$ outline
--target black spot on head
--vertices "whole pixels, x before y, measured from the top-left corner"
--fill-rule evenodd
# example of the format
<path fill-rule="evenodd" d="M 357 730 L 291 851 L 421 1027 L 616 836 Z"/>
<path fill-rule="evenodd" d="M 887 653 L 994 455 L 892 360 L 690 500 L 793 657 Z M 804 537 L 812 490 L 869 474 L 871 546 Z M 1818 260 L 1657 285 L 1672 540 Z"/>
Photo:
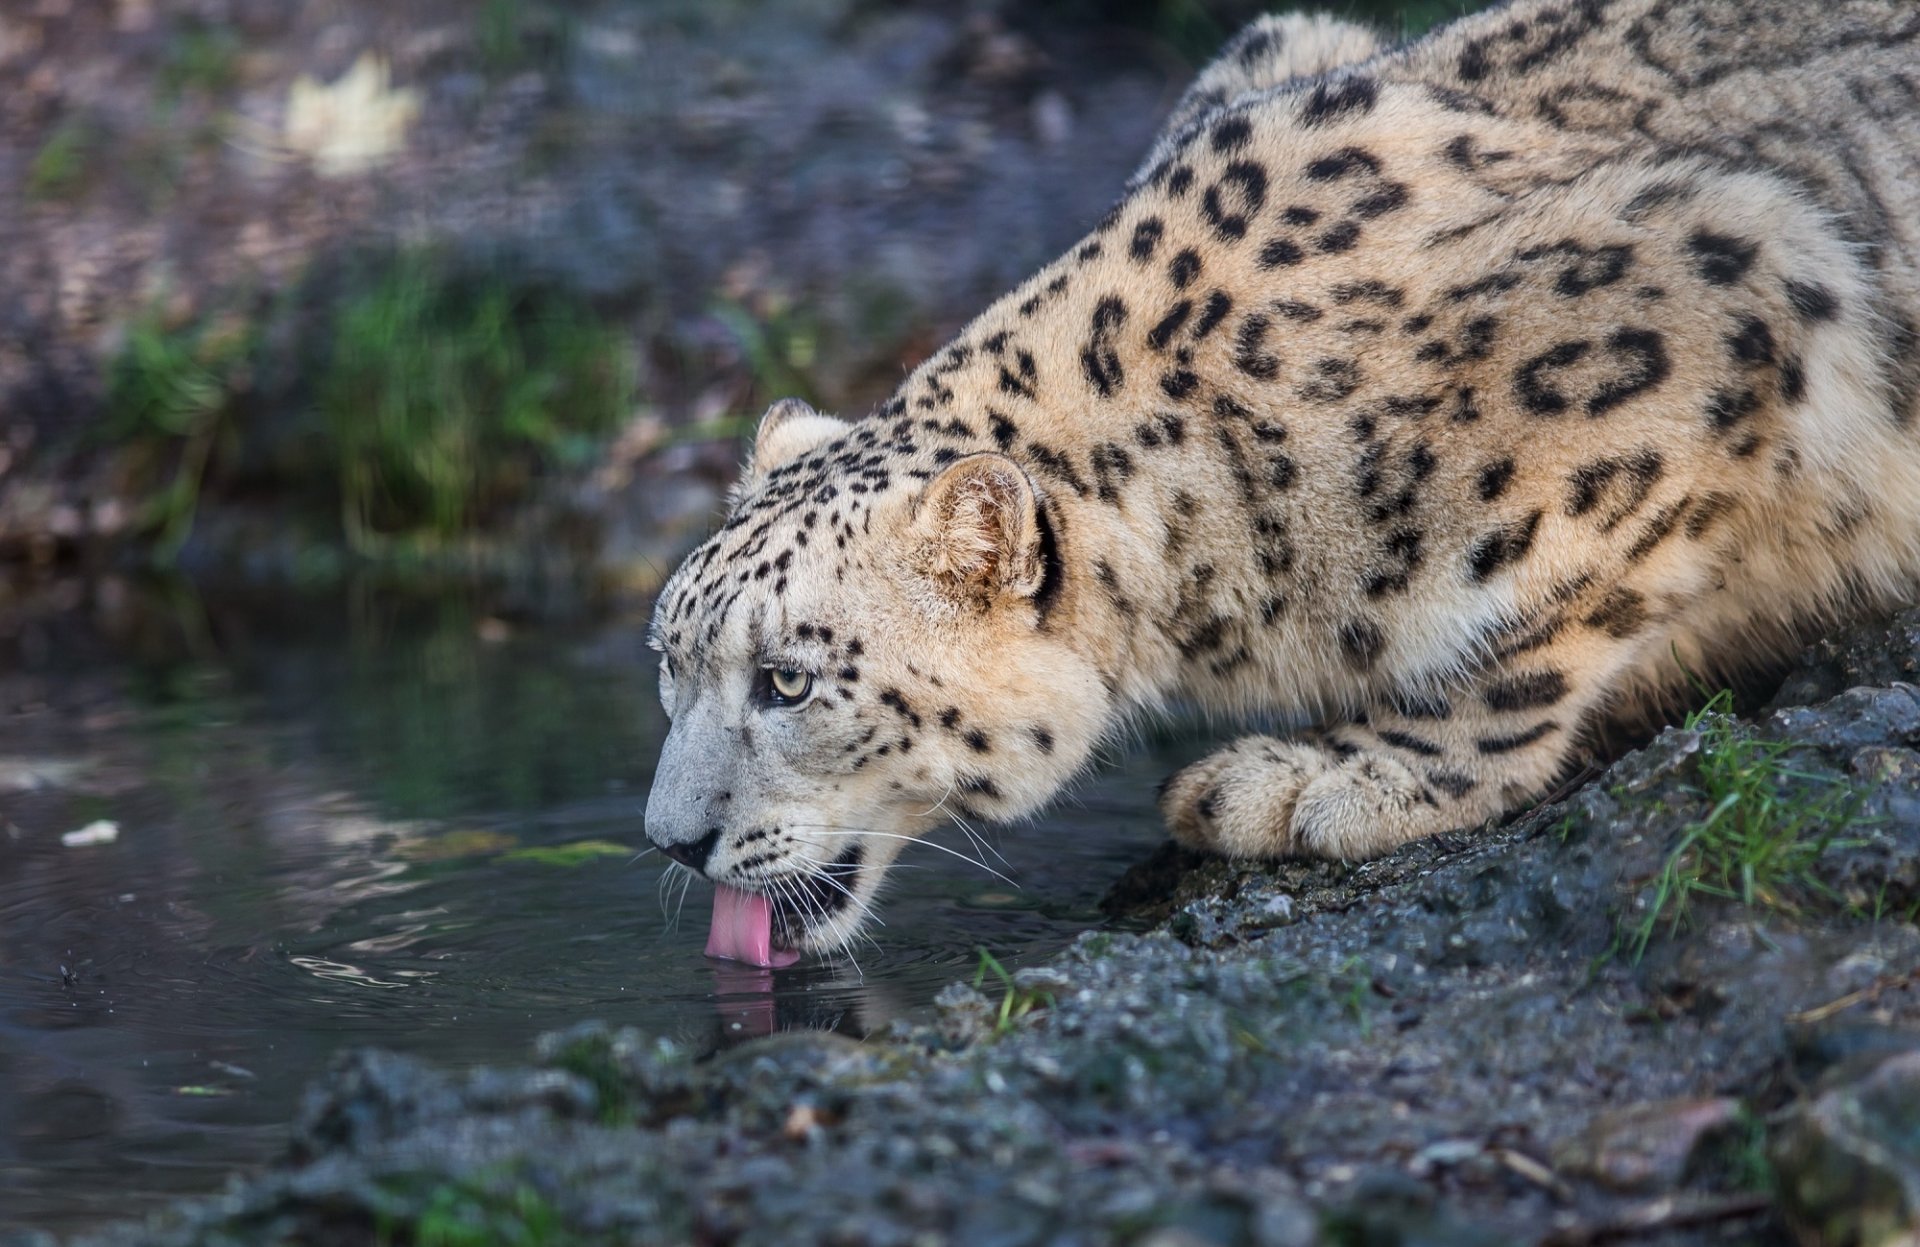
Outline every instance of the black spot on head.
<path fill-rule="evenodd" d="M 1698 274 L 1710 284 L 1724 286 L 1738 281 L 1751 267 L 1758 253 L 1758 244 L 1700 228 L 1688 239 L 1688 248 L 1693 254 Z"/>
<path fill-rule="evenodd" d="M 961 791 L 998 800 L 1002 795 L 997 786 L 989 777 L 973 774 L 962 776 L 958 785 Z"/>
<path fill-rule="evenodd" d="M 1181 250 L 1171 260 L 1168 267 L 1168 276 L 1176 288 L 1184 289 L 1199 275 L 1202 265 L 1198 252 L 1190 248 Z"/>
<path fill-rule="evenodd" d="M 890 688 L 883 691 L 879 697 L 880 702 L 896 711 L 900 716 L 906 719 L 916 728 L 921 726 L 922 720 L 903 695 L 896 689 Z"/>
<path fill-rule="evenodd" d="M 1288 225 L 1299 226 L 1312 225 L 1320 219 L 1321 213 L 1312 207 L 1301 205 L 1295 205 L 1285 208 L 1280 215 L 1282 221 Z"/>
<path fill-rule="evenodd" d="M 962 734 L 962 739 L 971 750 L 978 753 L 986 753 L 991 751 L 991 742 L 985 733 L 976 728 L 968 730 Z"/>
<path fill-rule="evenodd" d="M 1029 727 L 1028 731 L 1036 746 L 1043 754 L 1051 754 L 1055 746 L 1055 739 L 1051 731 L 1043 726 L 1035 725 Z"/>
<path fill-rule="evenodd" d="M 1190 189 L 1194 180 L 1194 171 L 1189 165 L 1181 164 L 1173 169 L 1168 180 L 1168 191 L 1173 198 L 1179 199 Z"/>

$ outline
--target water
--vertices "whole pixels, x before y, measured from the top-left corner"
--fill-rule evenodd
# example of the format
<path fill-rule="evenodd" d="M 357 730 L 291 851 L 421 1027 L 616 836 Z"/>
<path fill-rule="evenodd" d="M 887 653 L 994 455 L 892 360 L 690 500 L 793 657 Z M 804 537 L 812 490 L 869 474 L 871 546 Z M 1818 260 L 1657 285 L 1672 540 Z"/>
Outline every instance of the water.
<path fill-rule="evenodd" d="M 664 724 L 638 619 L 585 628 L 506 624 L 461 601 L 206 602 L 182 591 L 153 595 L 111 584 L 64 585 L 0 612 L 0 1226 L 73 1230 L 218 1187 L 229 1172 L 272 1159 L 304 1085 L 340 1047 L 371 1043 L 459 1064 L 520 1060 L 534 1035 L 590 1017 L 671 1034 L 704 1049 L 787 1026 L 829 1027 L 857 1035 L 922 1011 L 939 986 L 973 971 L 982 945 L 1012 965 L 1047 954 L 1100 920 L 1095 905 L 1108 884 L 1159 840 L 1150 787 L 1171 762 L 1153 758 L 1099 778 L 1048 819 L 992 837 L 1017 888 L 927 847 L 908 852 L 860 962 L 765 972 L 705 960 L 706 887 L 663 897 L 661 855 L 645 855 L 640 813 Z M 119 828 L 112 843 L 68 847 L 61 836 L 104 820 Z M 972 852 L 955 831 L 942 842 Z"/>

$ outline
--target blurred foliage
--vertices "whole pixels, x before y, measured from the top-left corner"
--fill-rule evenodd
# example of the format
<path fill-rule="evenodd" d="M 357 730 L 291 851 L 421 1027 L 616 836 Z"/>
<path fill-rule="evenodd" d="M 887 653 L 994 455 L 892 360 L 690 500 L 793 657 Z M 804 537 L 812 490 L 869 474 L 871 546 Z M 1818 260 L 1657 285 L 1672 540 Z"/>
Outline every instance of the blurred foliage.
<path fill-rule="evenodd" d="M 174 99 L 193 92 L 214 96 L 221 95 L 237 85 L 242 48 L 239 36 L 228 26 L 208 26 L 196 22 L 185 25 L 168 40 L 158 74 L 158 82 L 163 98 Z"/>
<path fill-rule="evenodd" d="M 146 502 L 137 522 L 156 536 L 158 559 L 170 562 L 190 533 L 210 461 L 222 436 L 230 437 L 238 398 L 250 387 L 249 359 L 257 348 L 257 336 L 244 322 L 232 319 L 170 327 L 159 311 L 149 311 L 130 325 L 125 346 L 108 371 L 106 435 L 127 447 L 137 474 L 152 480 L 164 475 L 166 482 L 142 492 Z"/>
<path fill-rule="evenodd" d="M 105 430 L 147 502 L 138 521 L 155 539 L 160 562 L 171 561 L 187 537 L 210 475 L 248 465 L 257 486 L 331 498 L 348 545 L 367 555 L 433 546 L 484 524 L 525 495 L 543 469 L 586 463 L 632 410 L 635 358 L 624 336 L 578 299 L 493 271 L 464 270 L 434 253 L 412 252 L 355 266 L 331 288 L 300 293 L 250 319 L 230 312 L 183 320 L 152 310 L 135 318 L 109 373 Z M 258 446 L 288 421 L 281 407 L 294 408 L 292 437 L 301 452 L 275 460 Z M 255 377 L 290 373 L 312 377 L 260 392 Z"/>
<path fill-rule="evenodd" d="M 481 0 L 476 6 L 474 37 L 481 65 L 489 74 L 499 78 L 529 68 L 551 64 L 563 54 L 571 38 L 573 19 L 563 8 L 537 0 Z"/>
<path fill-rule="evenodd" d="M 490 507 L 519 498 L 538 465 L 584 463 L 628 414 L 633 398 L 633 362 L 620 336 L 570 296 L 510 284 L 497 276 L 463 277 L 429 254 L 407 255 L 340 308 L 333 324 L 331 357 L 319 384 L 319 405 L 332 448 L 347 537 L 362 550 L 391 534 L 449 538 L 480 521 Z"/>
<path fill-rule="evenodd" d="M 89 164 L 95 155 L 99 139 L 95 126 L 83 117 L 70 117 L 57 124 L 30 162 L 26 174 L 25 190 L 30 199 L 58 201 L 69 200 L 78 194 L 88 180 Z"/>

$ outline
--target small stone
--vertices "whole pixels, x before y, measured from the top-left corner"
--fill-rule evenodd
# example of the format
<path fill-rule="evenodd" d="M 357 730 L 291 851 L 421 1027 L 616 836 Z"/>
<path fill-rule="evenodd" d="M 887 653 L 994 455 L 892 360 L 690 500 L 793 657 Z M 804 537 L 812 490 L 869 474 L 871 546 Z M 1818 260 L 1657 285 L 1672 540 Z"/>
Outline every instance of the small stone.
<path fill-rule="evenodd" d="M 1784 1213 L 1802 1244 L 1851 1244 L 1860 1247 L 1907 1247 L 1920 1240 L 1920 1048 L 1887 1057 L 1863 1074 L 1825 1090 L 1784 1130 L 1772 1153 Z"/>
<path fill-rule="evenodd" d="M 1740 1118 L 1739 1102 L 1725 1098 L 1654 1101 L 1599 1114 L 1585 1131 L 1556 1153 L 1556 1166 L 1564 1172 L 1584 1176 L 1619 1192 L 1648 1192 L 1672 1189 L 1684 1180 L 1689 1163 L 1709 1136 L 1733 1126 Z"/>
<path fill-rule="evenodd" d="M 937 1027 L 943 1039 L 953 1046 L 965 1046 L 992 1032 L 995 1007 L 984 994 L 962 983 L 950 983 L 936 995 L 933 1002 L 937 1015 Z"/>

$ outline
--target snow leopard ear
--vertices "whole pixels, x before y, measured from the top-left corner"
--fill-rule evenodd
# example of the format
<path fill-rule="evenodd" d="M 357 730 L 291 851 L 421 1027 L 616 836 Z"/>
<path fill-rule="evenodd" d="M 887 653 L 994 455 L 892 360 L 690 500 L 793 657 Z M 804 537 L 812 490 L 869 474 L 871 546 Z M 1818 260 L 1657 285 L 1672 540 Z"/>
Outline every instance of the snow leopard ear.
<path fill-rule="evenodd" d="M 983 452 L 956 460 L 927 485 L 916 505 L 920 566 L 944 596 L 982 608 L 1004 595 L 1030 599 L 1042 590 L 1050 569 L 1045 523 L 1037 490 L 1023 469 L 1007 456 Z"/>
<path fill-rule="evenodd" d="M 757 430 L 745 479 L 756 482 L 781 464 L 802 456 L 822 444 L 848 432 L 850 427 L 845 421 L 818 413 L 805 401 L 795 398 L 784 398 L 772 404 L 762 418 Z"/>

